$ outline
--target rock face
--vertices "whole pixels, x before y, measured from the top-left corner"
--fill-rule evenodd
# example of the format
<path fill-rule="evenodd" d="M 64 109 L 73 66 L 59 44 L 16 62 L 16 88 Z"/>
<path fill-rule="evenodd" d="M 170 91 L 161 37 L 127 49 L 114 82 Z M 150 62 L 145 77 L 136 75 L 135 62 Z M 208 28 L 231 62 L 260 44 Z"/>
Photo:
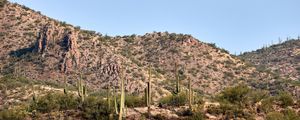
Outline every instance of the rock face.
<path fill-rule="evenodd" d="M 61 71 L 66 73 L 66 72 L 70 71 L 74 69 L 80 69 L 80 65 L 79 61 L 80 57 L 80 52 L 78 50 L 77 46 L 77 42 L 78 36 L 77 38 L 78 33 L 73 33 L 70 31 L 64 35 L 62 42 L 63 42 L 63 46 L 61 47 L 65 48 L 64 52 L 62 58 L 63 56 L 63 61 L 61 67 Z"/>
<path fill-rule="evenodd" d="M 36 41 L 35 50 L 34 48 L 35 52 L 42 53 L 46 51 L 47 49 L 48 42 L 50 38 L 51 34 L 51 31 L 49 29 L 50 26 L 44 26 L 44 28 L 43 26 L 38 34 L 37 43 Z"/>

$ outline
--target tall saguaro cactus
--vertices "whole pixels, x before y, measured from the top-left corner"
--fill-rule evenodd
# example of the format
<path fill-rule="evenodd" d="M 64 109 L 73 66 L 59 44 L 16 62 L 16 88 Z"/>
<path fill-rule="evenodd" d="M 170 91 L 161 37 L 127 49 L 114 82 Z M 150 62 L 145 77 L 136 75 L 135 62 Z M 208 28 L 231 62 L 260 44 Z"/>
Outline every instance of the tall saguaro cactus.
<path fill-rule="evenodd" d="M 124 110 L 125 102 L 125 95 L 124 80 L 124 74 L 122 69 L 121 73 L 122 71 L 121 76 L 121 96 L 120 105 L 119 120 L 122 120 Z"/>
<path fill-rule="evenodd" d="M 108 106 L 107 110 L 110 111 L 111 105 L 110 100 L 111 102 L 111 92 L 110 94 L 111 90 L 109 85 L 107 88 L 107 106 L 108 104 L 107 108 Z"/>
<path fill-rule="evenodd" d="M 147 86 L 144 91 L 145 91 L 145 103 L 147 107 L 149 104 L 149 97 L 148 86 L 149 86 L 147 82 Z"/>
<path fill-rule="evenodd" d="M 179 63 L 175 62 L 175 70 L 176 84 L 176 94 L 180 93 L 180 80 L 178 72 L 178 64 Z"/>
<path fill-rule="evenodd" d="M 152 91 L 151 86 L 152 88 L 151 78 L 152 74 L 151 67 L 150 65 L 149 69 L 148 73 L 149 71 L 149 78 L 148 89 L 148 93 L 149 105 L 151 105 L 152 101 L 152 94 L 151 96 Z"/>
<path fill-rule="evenodd" d="M 117 97 L 115 89 L 114 90 L 114 101 L 115 113 L 118 114 L 119 114 L 118 110 Z"/>
<path fill-rule="evenodd" d="M 188 95 L 189 101 L 189 109 L 192 110 L 192 103 L 193 95 L 191 83 L 191 79 L 189 77 L 188 82 L 188 87 L 189 91 Z"/>
<path fill-rule="evenodd" d="M 78 91 L 79 98 L 81 99 L 81 102 L 84 102 L 86 94 L 86 85 L 83 85 L 82 80 L 82 75 L 80 75 L 80 79 L 77 81 Z"/>

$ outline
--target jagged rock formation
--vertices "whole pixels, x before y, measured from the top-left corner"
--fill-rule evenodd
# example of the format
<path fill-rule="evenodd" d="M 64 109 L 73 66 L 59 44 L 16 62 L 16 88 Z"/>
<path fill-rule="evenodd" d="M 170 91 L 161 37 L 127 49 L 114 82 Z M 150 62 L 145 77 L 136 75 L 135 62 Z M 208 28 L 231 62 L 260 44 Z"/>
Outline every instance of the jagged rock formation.
<path fill-rule="evenodd" d="M 78 33 L 76 34 L 77 33 L 72 34 L 72 32 L 68 32 L 63 38 L 63 44 L 65 48 L 65 52 L 63 54 L 63 61 L 61 67 L 61 71 L 66 72 L 71 71 L 73 66 L 76 69 L 80 69 L 80 65 L 79 61 L 80 57 L 80 54 L 77 47 L 77 37 L 76 37 Z"/>

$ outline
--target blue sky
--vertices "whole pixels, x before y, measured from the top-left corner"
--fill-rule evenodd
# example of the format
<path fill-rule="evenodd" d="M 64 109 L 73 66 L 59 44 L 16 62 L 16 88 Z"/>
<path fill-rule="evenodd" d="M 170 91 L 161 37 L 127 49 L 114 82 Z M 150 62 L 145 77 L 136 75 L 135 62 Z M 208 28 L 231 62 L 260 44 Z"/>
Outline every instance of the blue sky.
<path fill-rule="evenodd" d="M 254 50 L 260 48 L 264 45 L 278 42 L 278 38 L 286 39 L 287 37 L 296 38 L 300 33 L 300 0 L 8 0 L 10 1 L 25 5 L 50 17 L 78 26 L 85 29 L 94 30 L 103 34 L 113 35 L 111 36 L 134 34 L 142 35 L 148 32 L 159 31 L 166 31 L 178 33 L 190 34 L 202 41 L 212 43 L 216 43 L 218 46 L 229 50 L 232 54 L 241 52 Z"/>

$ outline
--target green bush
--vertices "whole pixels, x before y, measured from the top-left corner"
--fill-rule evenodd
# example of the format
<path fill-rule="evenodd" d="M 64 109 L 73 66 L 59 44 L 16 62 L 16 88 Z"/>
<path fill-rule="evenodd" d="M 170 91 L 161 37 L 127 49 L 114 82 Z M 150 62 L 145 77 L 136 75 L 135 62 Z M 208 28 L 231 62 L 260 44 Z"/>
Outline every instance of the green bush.
<path fill-rule="evenodd" d="M 75 109 L 77 108 L 79 103 L 76 97 L 72 94 L 64 95 L 66 94 L 60 94 L 60 97 L 57 101 L 60 107 L 59 106 L 60 110 L 68 110 Z"/>
<path fill-rule="evenodd" d="M 259 90 L 254 90 L 250 91 L 247 95 L 247 100 L 245 100 L 249 103 L 251 104 L 249 105 L 253 105 L 258 102 L 259 102 L 264 99 L 268 98 L 270 96 L 268 92 L 267 91 Z"/>
<path fill-rule="evenodd" d="M 19 87 L 23 87 L 25 85 L 31 84 L 34 82 L 27 80 L 29 79 L 27 79 L 23 77 L 16 77 L 13 75 L 7 75 L 5 76 L 0 79 L 0 83 L 5 85 L 8 90 L 13 89 Z"/>
<path fill-rule="evenodd" d="M 60 107 L 57 101 L 58 97 L 59 98 L 56 94 L 50 94 L 52 93 L 48 94 L 44 96 L 39 98 L 35 101 L 32 102 L 30 106 L 30 111 L 34 111 L 35 110 L 39 112 L 46 113 L 53 111 L 55 111 L 59 110 L 59 106 Z"/>
<path fill-rule="evenodd" d="M 268 97 L 270 98 L 263 99 L 261 103 L 262 103 L 261 106 L 258 107 L 259 109 L 266 113 L 268 113 L 274 111 L 273 105 L 274 105 L 275 98 L 273 97 Z"/>
<path fill-rule="evenodd" d="M 245 118 L 249 119 L 252 118 L 252 115 L 243 111 L 243 109 L 236 105 L 227 103 L 221 103 L 221 105 L 220 106 L 216 106 L 208 108 L 207 111 L 209 113 L 215 115 L 222 115 L 220 114 L 224 115 L 229 118 L 234 118 L 238 117 L 241 118 Z"/>
<path fill-rule="evenodd" d="M 90 96 L 88 97 L 87 97 L 82 106 L 83 116 L 85 119 L 89 119 L 102 120 L 107 120 L 109 115 L 112 113 L 113 113 L 113 105 L 112 103 L 111 108 L 108 108 L 107 101 L 102 99 L 102 98 L 94 96 Z"/>
<path fill-rule="evenodd" d="M 126 100 L 125 98 L 125 103 L 127 106 L 128 107 L 137 107 L 146 106 L 145 103 L 145 99 L 144 101 L 143 97 L 136 96 L 132 95 L 127 95 L 125 96 Z"/>
<path fill-rule="evenodd" d="M 266 119 L 269 120 L 285 120 L 284 117 L 284 115 L 282 113 L 278 112 L 271 112 L 267 114 Z"/>
<path fill-rule="evenodd" d="M 36 110 L 37 112 L 46 113 L 59 110 L 65 110 L 76 109 L 79 104 L 78 100 L 72 95 L 66 95 L 62 93 L 51 93 L 41 97 L 38 97 L 36 101 L 33 101 L 30 105 L 30 111 L 32 111 Z"/>
<path fill-rule="evenodd" d="M 229 103 L 241 105 L 244 101 L 245 102 L 247 94 L 250 92 L 250 88 L 247 87 L 249 86 L 243 85 L 239 85 L 239 86 L 228 88 L 227 88 L 223 91 L 221 93 L 218 97 L 220 101 L 225 102 L 229 102 Z"/>
<path fill-rule="evenodd" d="M 295 111 L 291 109 L 288 109 L 283 111 L 284 117 L 285 120 L 300 120 L 300 115 L 297 114 L 296 111 Z"/>
<path fill-rule="evenodd" d="M 194 111 L 191 117 L 190 115 L 187 119 L 188 120 L 205 120 L 205 116 L 203 112 L 198 111 Z"/>
<path fill-rule="evenodd" d="M 280 93 L 276 96 L 278 101 L 279 101 L 281 106 L 283 107 L 292 106 L 294 103 L 294 101 L 292 97 L 289 93 L 285 92 L 278 92 Z"/>
<path fill-rule="evenodd" d="M 178 106 L 182 106 L 186 104 L 188 99 L 187 95 L 185 93 L 181 92 L 180 94 L 176 94 L 167 96 L 163 98 L 162 97 L 159 103 L 162 105 Z"/>
<path fill-rule="evenodd" d="M 27 115 L 25 110 L 20 109 L 16 108 L 13 109 L 1 110 L 0 111 L 0 120 L 21 120 L 25 119 Z"/>

